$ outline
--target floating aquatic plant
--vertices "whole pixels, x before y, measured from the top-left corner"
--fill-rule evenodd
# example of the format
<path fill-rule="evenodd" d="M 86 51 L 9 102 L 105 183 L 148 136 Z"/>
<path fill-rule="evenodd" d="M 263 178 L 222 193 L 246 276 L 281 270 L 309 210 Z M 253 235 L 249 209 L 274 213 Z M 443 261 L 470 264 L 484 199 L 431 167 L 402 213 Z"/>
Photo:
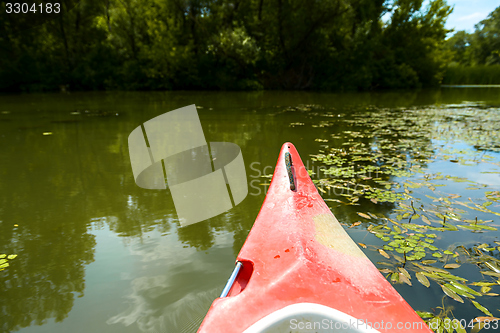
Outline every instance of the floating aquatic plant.
<path fill-rule="evenodd" d="M 0 254 L 0 271 L 4 270 L 10 265 L 8 261 L 11 260 L 15 259 L 18 256 L 14 254 L 8 255 L 4 254 Z"/>
<path fill-rule="evenodd" d="M 391 283 L 403 283 L 413 287 L 416 283 L 428 288 L 439 288 L 443 296 L 441 305 L 430 312 L 418 312 L 435 332 L 477 332 L 496 319 L 500 310 L 488 308 L 482 304 L 486 297 L 499 297 L 500 286 L 500 244 L 497 240 L 500 217 L 500 191 L 480 181 L 480 176 L 473 179 L 452 172 L 456 166 L 464 168 L 478 168 L 477 174 L 494 177 L 500 174 L 500 160 L 494 154 L 500 152 L 500 113 L 498 108 L 472 105 L 450 106 L 386 109 L 371 107 L 346 115 L 312 107 L 308 114 L 320 117 L 312 127 L 331 130 L 331 135 L 318 137 L 316 141 L 324 144 L 319 152 L 311 156 L 314 163 L 320 166 L 313 180 L 319 191 L 335 212 L 341 207 L 356 206 L 356 217 L 362 220 L 346 224 L 352 228 L 364 228 L 381 241 L 365 241 L 359 246 L 377 252 L 382 260 L 376 264 Z M 482 314 L 464 323 L 455 318 L 452 311 L 453 301 L 458 306 L 471 306 Z M 452 239 L 462 233 L 468 233 L 469 244 L 456 244 L 444 239 Z M 481 280 L 471 281 L 463 276 L 465 265 L 469 273 L 473 271 L 480 274 Z M 390 207 L 390 214 L 372 213 L 370 207 L 380 206 Z M 444 163 L 441 172 L 430 172 L 429 165 L 436 162 Z"/>

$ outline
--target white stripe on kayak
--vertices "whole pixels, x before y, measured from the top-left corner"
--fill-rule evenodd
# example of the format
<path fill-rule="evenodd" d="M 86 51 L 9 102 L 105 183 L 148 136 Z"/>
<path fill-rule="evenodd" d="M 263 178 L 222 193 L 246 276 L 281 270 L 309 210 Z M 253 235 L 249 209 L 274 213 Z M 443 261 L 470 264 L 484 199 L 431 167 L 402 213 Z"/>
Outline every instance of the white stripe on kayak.
<path fill-rule="evenodd" d="M 255 323 L 242 333 L 281 333 L 285 332 L 296 333 L 307 333 L 311 332 L 324 333 L 338 332 L 353 333 L 380 333 L 379 331 L 372 328 L 361 320 L 337 310 L 323 305 L 312 303 L 300 303 L 287 306 L 268 315 Z"/>

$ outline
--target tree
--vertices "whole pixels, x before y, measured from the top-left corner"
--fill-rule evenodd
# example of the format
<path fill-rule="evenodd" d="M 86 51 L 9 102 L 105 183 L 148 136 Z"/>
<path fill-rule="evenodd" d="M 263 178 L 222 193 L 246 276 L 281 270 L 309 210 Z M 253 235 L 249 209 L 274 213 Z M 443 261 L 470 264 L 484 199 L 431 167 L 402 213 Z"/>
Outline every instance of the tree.
<path fill-rule="evenodd" d="M 472 39 L 470 34 L 463 30 L 457 31 L 454 35 L 446 40 L 446 47 L 448 51 L 452 53 L 453 56 L 452 61 L 459 64 L 470 65 L 471 61 L 469 47 Z"/>
<path fill-rule="evenodd" d="M 421 10 L 422 0 L 398 0 L 394 2 L 391 20 L 383 34 L 384 39 L 383 44 L 389 45 L 389 57 L 387 61 L 393 62 L 397 69 L 394 75 L 395 87 L 399 86 L 410 88 L 417 86 L 426 86 L 439 84 L 444 73 L 444 68 L 449 59 L 444 50 L 444 40 L 446 35 L 445 22 L 452 9 L 444 0 L 431 1 L 425 10 Z"/>
<path fill-rule="evenodd" d="M 247 1 L 237 0 L 82 0 L 72 9 L 39 27 L 18 34 L 5 21 L 0 36 L 0 90 L 34 90 L 57 89 L 62 85 L 74 90 L 93 89 L 351 89 L 406 88 L 433 85 L 439 82 L 449 53 L 443 46 L 446 31 L 443 25 L 451 10 L 444 0 L 432 0 L 426 8 L 422 8 L 422 0 L 251 0 Z M 491 51 L 486 57 L 490 63 L 496 59 Z M 381 21 L 385 14 L 392 15 L 388 22 Z"/>
<path fill-rule="evenodd" d="M 472 44 L 472 55 L 475 61 L 474 63 L 487 65 L 500 64 L 500 5 L 493 12 L 489 14 L 487 18 L 476 25 L 471 46 Z"/>
<path fill-rule="evenodd" d="M 465 66 L 484 65 L 491 65 L 500 64 L 500 7 L 497 7 L 494 11 L 490 13 L 486 19 L 476 24 L 474 33 L 469 34 L 464 31 L 458 31 L 446 41 L 447 47 L 453 54 L 453 60 L 458 63 Z"/>

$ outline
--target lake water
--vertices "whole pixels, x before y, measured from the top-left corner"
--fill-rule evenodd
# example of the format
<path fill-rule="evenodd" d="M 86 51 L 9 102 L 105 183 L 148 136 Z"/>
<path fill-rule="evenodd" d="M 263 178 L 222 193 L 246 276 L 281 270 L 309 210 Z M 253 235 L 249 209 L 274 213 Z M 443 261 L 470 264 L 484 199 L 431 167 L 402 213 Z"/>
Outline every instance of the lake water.
<path fill-rule="evenodd" d="M 404 266 L 410 272 L 412 285 L 395 281 L 394 286 L 414 309 L 466 320 L 485 315 L 471 301 L 477 301 L 496 317 L 500 317 L 499 274 L 495 275 L 500 259 L 500 203 L 500 98 L 500 88 L 444 88 L 435 91 L 367 93 L 248 92 L 110 92 L 0 96 L 0 253 L 17 255 L 0 274 L 0 330 L 9 332 L 195 332 L 212 302 L 220 293 L 234 266 L 234 261 L 259 211 L 270 179 L 262 176 L 272 174 L 281 145 L 287 141 L 294 143 L 306 165 L 315 173 L 313 177 L 332 210 L 354 240 L 366 246 L 362 251 L 391 279 L 398 266 L 401 253 L 389 245 L 398 233 L 386 234 L 398 224 L 404 238 L 419 233 L 434 234 L 433 244 L 438 250 L 427 250 L 426 256 L 413 261 L 434 260 L 426 265 L 442 269 L 451 262 L 461 266 L 448 272 L 468 280 L 463 284 L 481 293 L 473 299 L 461 296 L 463 303 L 445 295 L 441 286 L 449 282 L 445 276 L 429 276 L 430 286 L 426 287 L 417 281 L 415 273 L 426 271 L 411 263 Z M 235 142 L 242 150 L 249 186 L 249 195 L 240 205 L 214 218 L 186 227 L 180 227 L 169 190 L 144 190 L 135 184 L 130 164 L 127 137 L 133 129 L 155 116 L 195 103 L 207 141 Z M 485 290 L 472 282 L 489 282 Z M 384 245 L 388 260 L 380 251 Z"/>

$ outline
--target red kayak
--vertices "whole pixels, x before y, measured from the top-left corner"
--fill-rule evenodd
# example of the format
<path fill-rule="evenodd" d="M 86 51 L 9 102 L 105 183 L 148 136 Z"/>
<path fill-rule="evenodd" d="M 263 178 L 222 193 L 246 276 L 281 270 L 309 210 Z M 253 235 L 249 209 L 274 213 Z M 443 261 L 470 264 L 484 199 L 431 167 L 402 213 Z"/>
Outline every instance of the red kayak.
<path fill-rule="evenodd" d="M 240 333 L 277 332 L 432 332 L 404 299 L 397 292 L 347 234 L 318 193 L 294 146 L 286 142 L 282 147 L 271 183 L 263 205 L 251 231 L 237 258 L 236 267 L 221 296 L 214 301 L 198 331 L 211 333 L 234 332 Z"/>

